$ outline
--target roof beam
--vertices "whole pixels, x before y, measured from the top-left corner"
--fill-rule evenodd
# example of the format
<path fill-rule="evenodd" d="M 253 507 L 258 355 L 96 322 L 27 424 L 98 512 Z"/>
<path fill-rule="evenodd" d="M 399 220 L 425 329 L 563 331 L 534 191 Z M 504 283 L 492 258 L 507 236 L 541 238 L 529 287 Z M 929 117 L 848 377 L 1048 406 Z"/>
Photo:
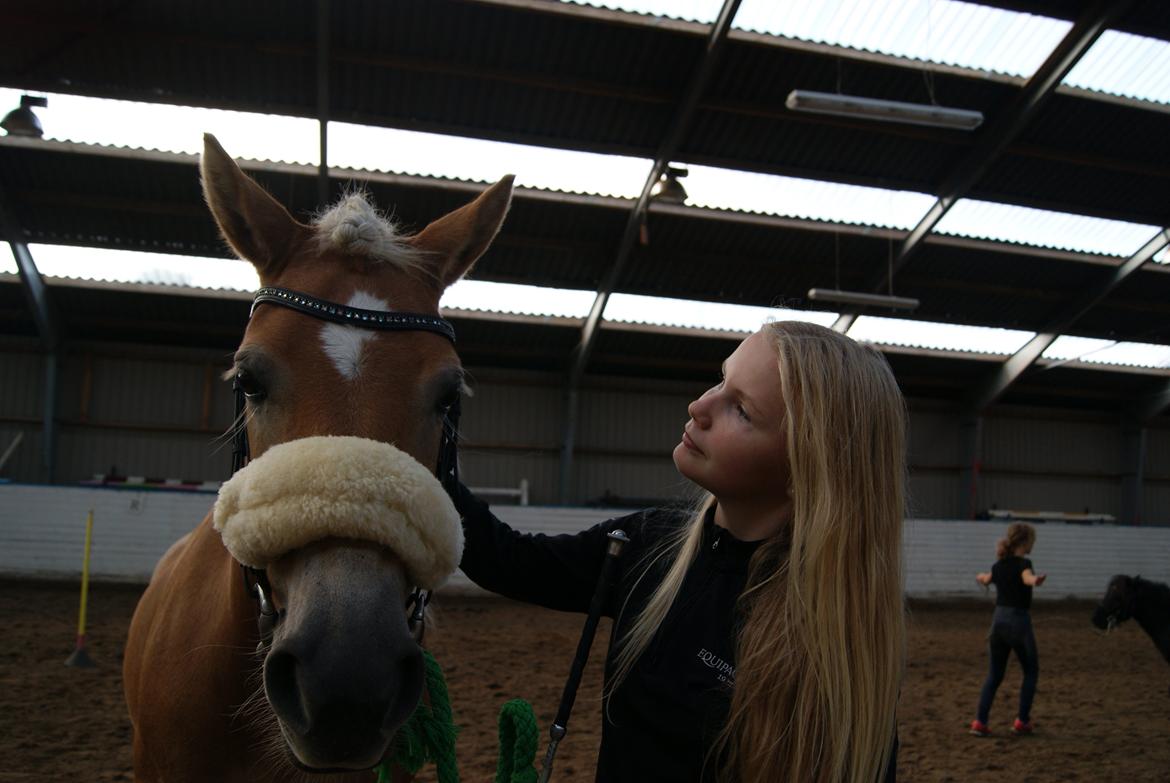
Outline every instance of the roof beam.
<path fill-rule="evenodd" d="M 42 425 L 41 480 L 51 484 L 55 477 L 56 442 L 56 404 L 58 384 L 58 350 L 62 333 L 43 279 L 28 248 L 25 233 L 9 209 L 10 200 L 0 185 L 0 231 L 9 243 L 17 263 L 21 285 L 33 314 L 35 324 L 44 346 L 44 384 L 42 390 Z"/>
<path fill-rule="evenodd" d="M 659 147 L 651 170 L 628 218 L 615 258 L 599 288 L 589 315 L 586 320 L 570 373 L 570 385 L 574 388 L 578 385 L 592 350 L 605 306 L 616 286 L 632 253 L 647 211 L 651 189 L 658 181 L 678 149 L 691 124 L 700 99 L 716 65 L 733 18 L 741 0 L 725 0 L 719 16 L 711 28 L 704 56 L 694 73 L 678 107 L 666 137 Z"/>
<path fill-rule="evenodd" d="M 1161 389 L 1138 399 L 1130 406 L 1128 418 L 1139 426 L 1145 425 L 1162 413 L 1170 408 L 1170 381 L 1167 381 Z"/>
<path fill-rule="evenodd" d="M 978 136 L 973 147 L 943 180 L 937 194 L 937 200 L 903 241 L 897 252 L 889 274 L 891 278 L 901 270 L 922 245 L 925 238 L 958 200 L 964 197 L 986 172 L 990 165 L 1033 119 L 1047 99 L 1105 29 L 1128 9 L 1133 0 L 1097 0 L 1080 18 L 1008 106 L 995 117 Z M 870 286 L 875 291 L 887 285 L 888 280 L 884 276 Z"/>
<path fill-rule="evenodd" d="M 968 402 L 973 412 L 978 413 L 992 404 L 1047 350 L 1060 334 L 1069 330 L 1080 317 L 1103 300 L 1126 279 L 1152 259 L 1155 254 L 1170 243 L 1170 227 L 1160 231 L 1132 256 L 1121 265 L 1114 268 L 1102 283 L 1087 290 L 1078 298 L 1070 302 L 1038 333 L 978 386 Z"/>
<path fill-rule="evenodd" d="M 703 57 L 695 70 L 676 110 L 666 136 L 659 146 L 650 172 L 628 218 L 615 258 L 595 296 L 594 302 L 582 328 L 578 344 L 574 349 L 567 381 L 565 422 L 562 444 L 559 501 L 569 503 L 571 466 L 579 404 L 579 387 L 599 332 L 599 328 L 608 299 L 617 286 L 646 218 L 651 189 L 658 181 L 678 149 L 693 120 L 698 105 L 717 63 L 741 0 L 724 0 L 719 16 L 711 27 Z"/>
<path fill-rule="evenodd" d="M 39 334 L 47 352 L 55 351 L 59 343 L 60 330 L 52 309 L 44 281 L 28 248 L 25 233 L 9 209 L 10 201 L 2 186 L 0 186 L 0 230 L 10 245 L 18 267 L 21 284 L 29 304 Z"/>

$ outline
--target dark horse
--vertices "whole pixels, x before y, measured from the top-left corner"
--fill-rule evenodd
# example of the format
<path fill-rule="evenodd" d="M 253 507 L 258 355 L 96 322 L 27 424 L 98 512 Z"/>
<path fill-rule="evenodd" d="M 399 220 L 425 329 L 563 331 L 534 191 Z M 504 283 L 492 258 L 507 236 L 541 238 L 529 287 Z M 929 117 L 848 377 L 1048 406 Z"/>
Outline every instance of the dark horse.
<path fill-rule="evenodd" d="M 1093 613 L 1092 622 L 1097 628 L 1108 631 L 1118 624 L 1132 617 L 1150 637 L 1165 659 L 1170 663 L 1170 586 L 1136 576 L 1116 575 L 1111 579 L 1104 597 Z"/>

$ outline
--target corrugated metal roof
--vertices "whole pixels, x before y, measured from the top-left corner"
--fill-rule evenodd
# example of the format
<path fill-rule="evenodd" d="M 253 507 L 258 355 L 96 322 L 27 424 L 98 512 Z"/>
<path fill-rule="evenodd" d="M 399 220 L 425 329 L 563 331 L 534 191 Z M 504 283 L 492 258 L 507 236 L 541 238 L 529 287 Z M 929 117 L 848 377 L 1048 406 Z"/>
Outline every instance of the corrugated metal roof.
<path fill-rule="evenodd" d="M 877 344 L 1007 356 L 1015 352 L 1034 336 L 1032 332 L 946 323 L 936 323 L 898 318 L 887 318 L 867 315 L 859 317 L 848 334 L 858 341 L 872 342 Z"/>
<path fill-rule="evenodd" d="M 1160 230 L 1160 226 L 1139 224 L 970 199 L 960 199 L 934 228 L 938 233 L 1041 247 L 1125 257 L 1133 255 Z"/>
<path fill-rule="evenodd" d="M 332 118 L 338 120 L 650 157 L 661 143 L 691 72 L 704 48 L 703 26 L 560 5 L 442 0 L 400 6 L 356 0 L 333 8 Z M 76 92 L 312 116 L 315 112 L 314 65 L 313 5 L 306 0 L 287 2 L 278 15 L 226 6 L 196 6 L 189 0 L 153 5 L 148 13 L 129 18 L 112 0 L 96 0 L 82 9 L 41 3 L 7 19 L 19 33 L 0 66 L 0 84 L 30 89 L 58 89 L 65 83 Z M 836 90 L 860 94 L 916 102 L 930 99 L 922 66 L 845 50 L 741 33 L 731 38 L 679 156 L 684 161 L 930 192 L 972 144 L 970 134 L 923 129 L 875 128 L 871 123 L 796 115 L 783 108 L 783 97 L 793 88 Z M 993 171 L 980 186 L 979 197 L 1164 224 L 1167 166 L 1161 161 L 1170 115 L 1122 107 L 1073 95 L 1053 95 L 1044 112 L 1059 108 L 1053 132 L 1012 145 L 1009 156 L 1030 161 L 1031 181 L 1022 184 Z M 937 102 L 983 110 L 989 122 L 1009 105 L 1019 89 L 1013 82 L 939 70 L 932 77 Z M 101 32 L 60 48 L 62 15 Z M 1124 18 L 1149 27 L 1165 22 L 1165 14 L 1142 5 Z M 1119 199 L 1113 171 L 1134 171 L 1131 193 Z M 1079 127 L 1099 129 L 1095 114 L 1108 126 L 1113 139 L 1081 138 Z M 1079 176 L 1059 183 L 1061 169 L 1080 164 Z"/>
<path fill-rule="evenodd" d="M 1170 345 L 1114 341 L 1075 337 L 1066 335 L 1058 338 L 1043 354 L 1043 358 L 1063 362 L 1076 362 L 1152 368 L 1170 368 Z"/>
<path fill-rule="evenodd" d="M 818 3 L 780 2 L 773 0 L 744 0 L 736 16 L 734 27 L 764 33 L 830 44 L 856 50 L 881 53 L 925 63 L 937 63 L 993 73 L 1026 77 L 1032 75 L 1072 25 L 1065 21 L 948 0 L 838 0 Z"/>
<path fill-rule="evenodd" d="M 1126 33 L 1115 30 L 1106 30 L 1065 78 L 1062 84 L 1098 92 L 1162 104 L 1170 104 L 1170 42 Z"/>
<path fill-rule="evenodd" d="M 765 218 L 753 214 L 654 204 L 647 219 L 646 245 L 638 245 L 617 285 L 617 292 L 771 307 L 808 308 L 805 296 L 810 287 L 856 288 L 871 285 L 905 232 L 791 219 Z M 36 242 L 81 244 L 222 257 L 228 255 L 201 201 L 194 157 L 0 139 L 0 177 L 18 198 L 12 209 Z M 1062 252 L 986 246 L 979 242 L 937 236 L 928 240 L 896 280 L 896 292 L 919 297 L 923 303 L 915 318 L 1041 330 L 1064 300 L 1101 283 L 1114 260 L 1098 256 L 1098 266 Z M 521 189 L 499 237 L 474 270 L 474 279 L 594 290 L 609 269 L 628 216 L 629 202 Z M 357 178 L 368 177 L 368 188 L 376 204 L 390 208 L 412 230 L 468 201 L 480 186 L 457 181 L 356 172 Z M 1135 339 L 1166 313 L 1165 304 L 1149 297 L 1167 291 L 1168 280 L 1156 276 L 1164 268 L 1153 264 L 1083 319 L 1087 335 Z M 296 214 L 306 216 L 315 210 L 315 171 L 311 167 L 247 164 L 254 176 Z"/>

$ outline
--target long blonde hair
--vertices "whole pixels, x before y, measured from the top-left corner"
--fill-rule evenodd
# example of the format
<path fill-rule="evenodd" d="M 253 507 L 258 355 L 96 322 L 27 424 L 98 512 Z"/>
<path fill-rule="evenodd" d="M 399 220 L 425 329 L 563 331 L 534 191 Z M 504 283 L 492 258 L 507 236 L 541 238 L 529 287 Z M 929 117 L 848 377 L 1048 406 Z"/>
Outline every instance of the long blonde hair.
<path fill-rule="evenodd" d="M 889 366 L 879 352 L 831 330 L 802 322 L 775 322 L 762 327 L 777 352 L 791 474 L 792 522 L 783 533 L 763 543 L 753 556 L 746 588 L 740 598 L 742 624 L 736 644 L 736 678 L 727 721 L 711 751 L 724 778 L 742 783 L 823 782 L 873 783 L 885 769 L 895 736 L 895 711 L 905 653 L 901 546 L 905 487 L 905 404 Z M 710 496 L 691 521 L 668 543 L 665 556 L 674 557 L 666 575 L 621 641 L 610 691 L 615 689 L 647 647 L 675 599 L 701 544 L 704 513 L 715 500 Z"/>

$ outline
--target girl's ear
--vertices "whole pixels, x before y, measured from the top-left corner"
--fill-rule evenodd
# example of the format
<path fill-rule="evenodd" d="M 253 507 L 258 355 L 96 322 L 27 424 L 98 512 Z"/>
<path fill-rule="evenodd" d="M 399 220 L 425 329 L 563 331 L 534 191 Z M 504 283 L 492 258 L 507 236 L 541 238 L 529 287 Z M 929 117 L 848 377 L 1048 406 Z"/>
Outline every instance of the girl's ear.
<path fill-rule="evenodd" d="M 433 270 L 443 290 L 465 274 L 488 247 L 498 232 L 510 206 L 514 176 L 508 175 L 483 192 L 472 202 L 432 222 L 419 233 L 408 240 L 412 245 L 433 258 Z"/>
<path fill-rule="evenodd" d="M 284 207 L 242 171 L 211 134 L 204 134 L 204 151 L 200 161 L 203 188 L 205 199 L 222 234 L 232 248 L 240 257 L 253 263 L 262 280 L 272 280 L 284 268 L 298 243 L 311 234 L 311 229 L 295 220 Z"/>

